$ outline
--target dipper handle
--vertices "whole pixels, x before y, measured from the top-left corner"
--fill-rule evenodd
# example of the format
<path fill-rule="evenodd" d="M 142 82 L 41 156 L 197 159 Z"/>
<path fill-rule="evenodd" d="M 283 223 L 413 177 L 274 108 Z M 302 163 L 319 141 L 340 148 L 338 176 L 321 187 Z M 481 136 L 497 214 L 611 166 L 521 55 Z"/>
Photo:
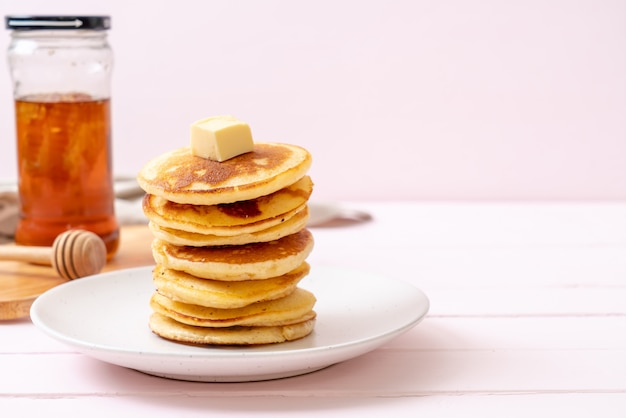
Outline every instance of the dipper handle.
<path fill-rule="evenodd" d="M 0 260 L 22 261 L 45 265 L 51 265 L 61 277 L 70 280 L 99 273 L 106 263 L 106 246 L 100 237 L 92 232 L 81 230 L 70 230 L 62 233 L 56 238 L 51 247 L 23 246 L 0 246 Z"/>
<path fill-rule="evenodd" d="M 53 247 L 20 246 L 6 245 L 4 246 L 0 246 L 0 260 L 20 261 L 29 262 L 36 264 L 48 265 L 52 265 Z"/>

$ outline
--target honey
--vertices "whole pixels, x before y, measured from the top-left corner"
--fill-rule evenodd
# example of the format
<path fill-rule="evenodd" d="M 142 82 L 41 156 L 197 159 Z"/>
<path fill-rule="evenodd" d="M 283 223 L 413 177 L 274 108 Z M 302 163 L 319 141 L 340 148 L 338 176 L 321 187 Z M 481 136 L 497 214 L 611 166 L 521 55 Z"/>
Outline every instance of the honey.
<path fill-rule="evenodd" d="M 50 246 L 57 235 L 66 230 L 78 228 L 94 232 L 105 241 L 108 259 L 116 253 L 119 239 L 119 229 L 114 212 L 114 203 L 111 148 L 110 99 L 97 100 L 84 93 L 58 94 L 34 95 L 19 98 L 15 100 L 16 118 L 19 191 L 21 210 L 15 238 L 16 244 L 27 245 Z"/>

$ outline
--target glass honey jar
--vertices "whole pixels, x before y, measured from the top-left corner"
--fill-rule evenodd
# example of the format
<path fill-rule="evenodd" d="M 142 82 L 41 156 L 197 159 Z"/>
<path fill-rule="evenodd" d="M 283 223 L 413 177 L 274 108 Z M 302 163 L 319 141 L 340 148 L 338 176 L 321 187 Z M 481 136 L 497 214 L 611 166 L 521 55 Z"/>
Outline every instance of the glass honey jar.
<path fill-rule="evenodd" d="M 115 216 L 112 165 L 111 124 L 111 78 L 113 54 L 107 38 L 110 22 L 109 16 L 6 16 L 6 27 L 11 30 L 8 58 L 14 96 L 17 143 L 18 190 L 20 205 L 20 214 L 15 236 L 16 243 L 22 245 L 50 246 L 58 234 L 69 229 L 85 229 L 98 234 L 106 244 L 108 259 L 115 255 L 119 240 L 119 227 Z"/>

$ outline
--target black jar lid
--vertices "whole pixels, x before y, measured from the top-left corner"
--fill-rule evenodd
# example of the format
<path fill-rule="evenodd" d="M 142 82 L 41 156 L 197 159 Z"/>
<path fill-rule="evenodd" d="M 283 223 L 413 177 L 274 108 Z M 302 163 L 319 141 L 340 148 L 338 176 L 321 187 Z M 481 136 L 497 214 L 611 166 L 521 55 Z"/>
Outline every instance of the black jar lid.
<path fill-rule="evenodd" d="M 30 15 L 11 15 L 5 16 L 6 28 L 14 30 L 109 30 L 111 25 L 109 16 L 60 16 L 38 15 L 34 16 Z"/>

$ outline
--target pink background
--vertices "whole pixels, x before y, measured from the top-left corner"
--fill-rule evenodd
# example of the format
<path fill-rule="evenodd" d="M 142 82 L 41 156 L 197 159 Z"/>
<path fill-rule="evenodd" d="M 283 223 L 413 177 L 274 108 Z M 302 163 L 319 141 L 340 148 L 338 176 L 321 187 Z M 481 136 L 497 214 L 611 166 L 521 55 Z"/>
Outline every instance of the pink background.
<path fill-rule="evenodd" d="M 188 143 L 188 127 L 195 119 L 218 114 L 232 114 L 250 123 L 256 140 L 290 142 L 307 147 L 314 155 L 315 198 L 322 200 L 626 200 L 626 2 L 622 0 L 438 1 L 412 0 L 220 1 L 182 0 L 171 1 L 1 0 L 0 14 L 110 14 L 114 25 L 109 38 L 117 56 L 113 84 L 115 172 L 120 175 L 134 175 L 144 162 L 160 153 Z M 15 178 L 13 107 L 7 64 L 0 65 L 0 178 Z M 8 46 L 8 30 L 1 30 L 0 45 Z"/>

